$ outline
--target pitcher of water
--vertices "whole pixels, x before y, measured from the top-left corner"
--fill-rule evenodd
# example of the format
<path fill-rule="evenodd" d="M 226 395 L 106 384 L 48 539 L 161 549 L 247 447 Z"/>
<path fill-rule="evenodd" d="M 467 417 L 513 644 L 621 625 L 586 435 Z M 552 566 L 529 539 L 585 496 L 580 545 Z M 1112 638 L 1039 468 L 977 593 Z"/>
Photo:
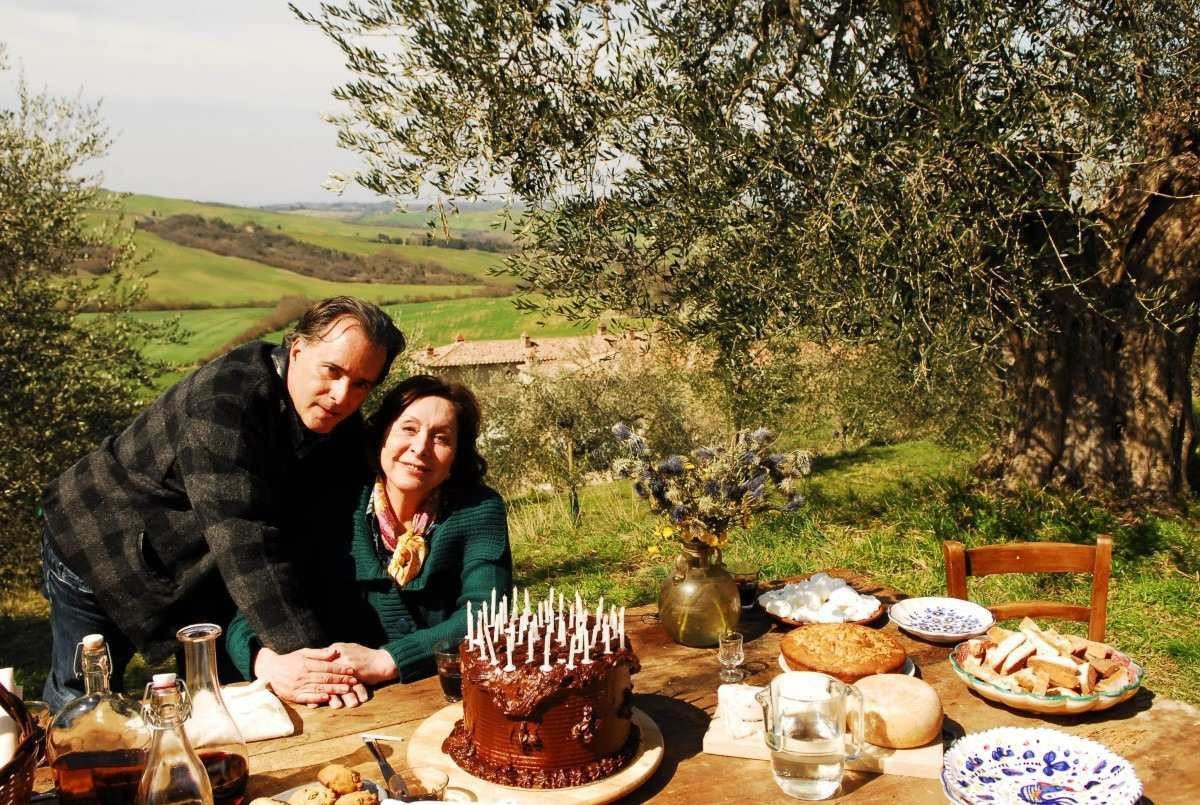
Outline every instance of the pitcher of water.
<path fill-rule="evenodd" d="M 840 788 L 846 760 L 858 758 L 863 746 L 863 705 L 861 695 L 857 689 L 825 674 L 808 672 L 787 672 L 775 677 L 756 697 L 764 712 L 765 740 L 771 752 L 772 770 L 775 781 L 785 794 L 802 800 L 821 800 L 833 796 Z"/>

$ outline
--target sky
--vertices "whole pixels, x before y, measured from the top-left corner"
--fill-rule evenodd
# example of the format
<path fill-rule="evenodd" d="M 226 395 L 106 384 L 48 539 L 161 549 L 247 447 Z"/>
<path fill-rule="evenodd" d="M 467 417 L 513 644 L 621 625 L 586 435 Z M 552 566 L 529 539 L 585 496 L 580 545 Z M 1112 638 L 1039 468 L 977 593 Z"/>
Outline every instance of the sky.
<path fill-rule="evenodd" d="M 336 147 L 336 129 L 320 115 L 341 110 L 329 92 L 348 78 L 339 49 L 318 31 L 294 19 L 284 0 L 3 0 L 0 4 L 0 40 L 7 45 L 10 67 L 22 69 L 31 88 L 99 104 L 114 141 L 107 156 L 90 167 L 102 173 L 104 186 L 114 190 L 244 205 L 318 201 L 367 201 L 379 199 L 351 183 L 340 198 L 321 187 L 330 172 L 351 173 L 359 164 L 357 156 Z M 14 97 L 12 72 L 0 75 L 0 104 L 9 105 Z"/>

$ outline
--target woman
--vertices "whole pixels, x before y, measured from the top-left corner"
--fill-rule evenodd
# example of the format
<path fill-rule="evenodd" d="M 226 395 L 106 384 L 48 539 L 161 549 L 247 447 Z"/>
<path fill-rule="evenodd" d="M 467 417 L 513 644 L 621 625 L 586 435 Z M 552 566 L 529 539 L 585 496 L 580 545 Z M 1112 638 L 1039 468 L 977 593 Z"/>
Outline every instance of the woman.
<path fill-rule="evenodd" d="M 298 703 L 354 706 L 366 700 L 366 685 L 415 680 L 434 673 L 433 645 L 441 640 L 460 640 L 466 633 L 466 603 L 473 600 L 477 608 L 495 590 L 506 591 L 511 588 L 512 564 L 504 505 L 499 495 L 482 482 L 487 463 L 476 451 L 480 414 L 477 400 L 466 387 L 426 375 L 405 379 L 386 396 L 368 425 L 367 446 L 375 477 L 363 487 L 349 532 L 332 547 L 324 542 L 309 571 L 310 583 L 321 585 L 326 604 L 318 614 L 328 634 L 340 638 L 330 646 L 280 654 L 260 645 L 240 612 L 227 630 L 226 647 L 242 675 L 266 679 L 280 697 Z M 341 680 L 305 670 L 307 659 L 338 660 L 352 680 Z M 339 687 L 329 683 L 354 680 L 355 685 Z M 324 691 L 345 690 L 339 696 Z"/>

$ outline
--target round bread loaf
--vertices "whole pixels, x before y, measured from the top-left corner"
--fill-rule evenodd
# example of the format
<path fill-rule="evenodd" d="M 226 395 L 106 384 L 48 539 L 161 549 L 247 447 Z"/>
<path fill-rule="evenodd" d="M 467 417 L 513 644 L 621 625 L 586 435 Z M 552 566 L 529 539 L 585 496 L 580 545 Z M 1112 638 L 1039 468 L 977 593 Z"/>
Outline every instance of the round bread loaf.
<path fill-rule="evenodd" d="M 792 670 L 822 672 L 847 683 L 852 683 L 867 675 L 893 672 L 903 668 L 906 657 L 903 647 L 890 635 L 861 625 L 842 623 L 827 623 L 802 626 L 786 634 L 781 641 L 780 648 L 787 664 Z"/>
<path fill-rule="evenodd" d="M 931 742 L 940 735 L 943 713 L 940 699 L 934 688 L 923 680 L 903 674 L 878 674 L 861 678 L 853 684 L 862 693 L 864 710 L 864 736 L 868 742 L 886 748 L 901 749 L 922 746 Z"/>

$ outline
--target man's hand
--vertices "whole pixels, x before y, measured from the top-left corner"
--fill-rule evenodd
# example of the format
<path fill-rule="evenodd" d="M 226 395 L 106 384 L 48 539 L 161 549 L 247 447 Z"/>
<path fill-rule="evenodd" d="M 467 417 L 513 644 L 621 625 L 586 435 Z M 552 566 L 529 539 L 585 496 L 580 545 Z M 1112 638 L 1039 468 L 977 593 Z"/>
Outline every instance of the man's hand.
<path fill-rule="evenodd" d="M 371 649 L 360 644 L 336 642 L 328 648 L 337 652 L 342 661 L 353 666 L 358 683 L 348 692 L 339 696 L 330 696 L 329 707 L 336 708 L 341 706 L 354 707 L 368 700 L 367 685 L 377 685 L 396 678 L 398 671 L 390 654 L 382 649 Z"/>
<path fill-rule="evenodd" d="M 350 694 L 361 683 L 351 662 L 342 660 L 338 651 L 332 647 L 313 649 L 301 649 L 285 654 L 279 654 L 264 646 L 257 654 L 254 661 L 254 673 L 257 678 L 265 679 L 276 694 L 282 699 L 295 703 L 313 706 L 329 702 L 332 706 L 340 706 L 342 695 Z M 335 699 L 338 705 L 331 704 Z"/>

